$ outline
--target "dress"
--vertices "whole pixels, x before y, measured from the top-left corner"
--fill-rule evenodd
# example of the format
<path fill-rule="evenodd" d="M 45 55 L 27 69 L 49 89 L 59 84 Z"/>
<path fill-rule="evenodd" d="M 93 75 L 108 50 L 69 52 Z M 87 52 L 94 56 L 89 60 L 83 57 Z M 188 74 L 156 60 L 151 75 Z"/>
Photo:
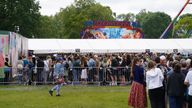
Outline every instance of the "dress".
<path fill-rule="evenodd" d="M 144 69 L 141 67 L 137 65 L 135 65 L 133 71 L 134 78 L 132 84 L 130 93 L 128 99 L 128 105 L 133 107 L 136 108 L 146 108 L 147 106 L 147 99 L 145 86 L 144 77 Z"/>

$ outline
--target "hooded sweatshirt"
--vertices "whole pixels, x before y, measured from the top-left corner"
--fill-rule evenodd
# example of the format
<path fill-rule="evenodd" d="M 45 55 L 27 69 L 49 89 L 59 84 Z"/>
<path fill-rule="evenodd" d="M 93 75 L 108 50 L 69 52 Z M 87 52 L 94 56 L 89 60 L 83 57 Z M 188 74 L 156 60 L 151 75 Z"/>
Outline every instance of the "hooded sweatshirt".
<path fill-rule="evenodd" d="M 154 68 L 149 70 L 148 70 L 146 74 L 146 78 L 147 88 L 150 89 L 154 89 L 159 88 L 163 86 L 163 82 L 162 84 L 164 77 L 161 70 L 158 68 Z"/>

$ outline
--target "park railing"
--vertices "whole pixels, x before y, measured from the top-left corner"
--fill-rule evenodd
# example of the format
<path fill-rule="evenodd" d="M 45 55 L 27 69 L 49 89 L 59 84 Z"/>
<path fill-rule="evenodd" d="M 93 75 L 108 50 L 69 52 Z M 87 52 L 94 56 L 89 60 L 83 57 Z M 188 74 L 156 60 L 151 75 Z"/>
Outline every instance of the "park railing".
<path fill-rule="evenodd" d="M 64 79 L 64 84 L 79 85 L 105 85 L 126 85 L 130 83 L 130 68 L 128 67 L 87 67 L 81 68 L 83 67 L 63 68 L 44 68 L 40 67 L 32 68 L 11 68 L 5 67 L 7 68 L 0 68 L 0 84 L 23 84 L 28 85 L 33 84 L 37 85 L 36 84 L 44 85 L 42 84 L 52 84 L 54 83 L 56 78 L 60 76 L 62 76 Z"/>

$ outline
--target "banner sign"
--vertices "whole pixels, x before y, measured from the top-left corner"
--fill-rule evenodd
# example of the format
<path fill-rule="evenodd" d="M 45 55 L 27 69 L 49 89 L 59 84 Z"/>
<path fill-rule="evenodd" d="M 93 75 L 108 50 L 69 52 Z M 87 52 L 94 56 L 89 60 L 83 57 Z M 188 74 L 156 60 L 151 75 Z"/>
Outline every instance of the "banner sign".
<path fill-rule="evenodd" d="M 85 23 L 85 28 L 81 33 L 81 38 L 84 39 L 140 39 L 144 37 L 142 30 L 139 28 L 139 24 L 137 22 L 119 21 L 88 21 L 86 22 Z"/>

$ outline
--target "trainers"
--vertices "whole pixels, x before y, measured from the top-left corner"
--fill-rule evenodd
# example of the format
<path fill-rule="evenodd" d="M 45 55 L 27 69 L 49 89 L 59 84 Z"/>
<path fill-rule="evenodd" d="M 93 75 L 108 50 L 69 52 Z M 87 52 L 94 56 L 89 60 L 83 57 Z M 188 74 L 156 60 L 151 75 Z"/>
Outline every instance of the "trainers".
<path fill-rule="evenodd" d="M 60 96 L 60 94 L 58 94 L 55 96 Z"/>
<path fill-rule="evenodd" d="M 49 93 L 52 97 L 53 95 L 53 91 L 51 90 L 50 89 Z"/>

